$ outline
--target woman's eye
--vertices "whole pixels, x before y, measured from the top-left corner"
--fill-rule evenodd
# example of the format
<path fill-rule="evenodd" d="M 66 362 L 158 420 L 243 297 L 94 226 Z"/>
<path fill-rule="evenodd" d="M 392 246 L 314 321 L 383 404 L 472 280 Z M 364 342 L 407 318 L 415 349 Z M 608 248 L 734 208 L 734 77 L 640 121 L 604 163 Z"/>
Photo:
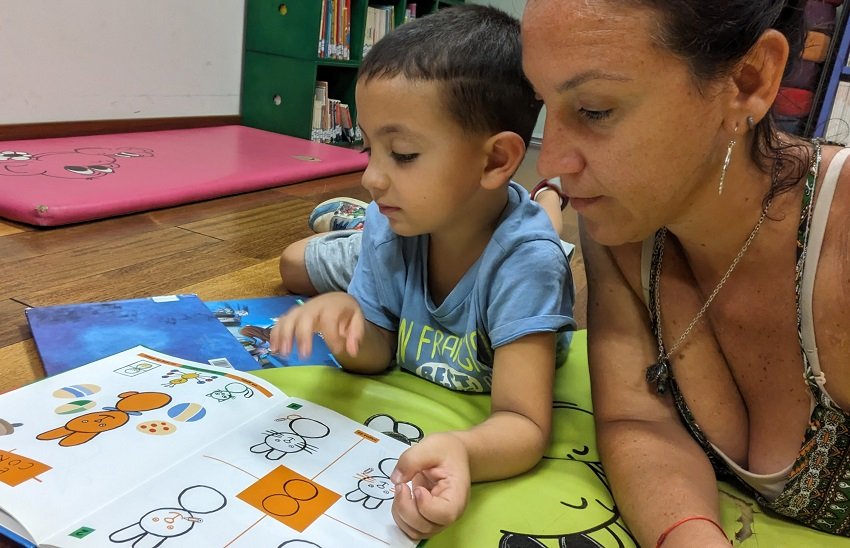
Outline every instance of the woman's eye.
<path fill-rule="evenodd" d="M 601 110 L 591 110 L 583 108 L 579 108 L 579 112 L 582 117 L 589 121 L 596 122 L 605 120 L 610 117 L 613 109 Z"/>
<path fill-rule="evenodd" d="M 419 155 L 418 153 L 404 154 L 393 152 L 391 152 L 392 157 L 396 162 L 403 163 L 408 163 L 414 161 Z"/>

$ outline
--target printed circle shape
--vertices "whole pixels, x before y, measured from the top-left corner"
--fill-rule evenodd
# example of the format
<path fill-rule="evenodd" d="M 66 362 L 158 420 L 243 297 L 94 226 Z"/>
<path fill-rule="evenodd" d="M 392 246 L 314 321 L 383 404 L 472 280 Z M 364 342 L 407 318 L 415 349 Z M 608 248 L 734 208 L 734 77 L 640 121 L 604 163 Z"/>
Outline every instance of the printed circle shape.
<path fill-rule="evenodd" d="M 102 390 L 99 386 L 92 384 L 78 384 L 60 388 L 53 392 L 53 396 L 59 398 L 77 398 L 94 394 Z"/>
<path fill-rule="evenodd" d="M 62 415 L 76 414 L 93 408 L 96 404 L 94 401 L 88 400 L 79 400 L 63 404 L 55 408 L 55 413 Z"/>
<path fill-rule="evenodd" d="M 166 421 L 156 420 L 150 420 L 138 424 L 136 428 L 138 431 L 147 434 L 160 436 L 163 435 L 168 435 L 176 432 L 176 425 Z"/>
<path fill-rule="evenodd" d="M 283 486 L 283 490 L 286 495 L 296 500 L 303 501 L 310 500 L 316 497 L 319 493 L 318 488 L 312 483 L 308 481 L 299 479 L 292 479 L 285 482 Z"/>
<path fill-rule="evenodd" d="M 190 403 L 189 402 L 176 405 L 167 410 L 168 416 L 177 421 L 184 422 L 193 422 L 202 419 L 206 414 L 206 409 L 201 405 L 197 403 Z"/>
<path fill-rule="evenodd" d="M 287 495 L 281 494 L 274 494 L 263 499 L 262 504 L 263 509 L 270 514 L 281 517 L 286 517 L 294 515 L 300 508 L 300 504 L 298 501 Z"/>

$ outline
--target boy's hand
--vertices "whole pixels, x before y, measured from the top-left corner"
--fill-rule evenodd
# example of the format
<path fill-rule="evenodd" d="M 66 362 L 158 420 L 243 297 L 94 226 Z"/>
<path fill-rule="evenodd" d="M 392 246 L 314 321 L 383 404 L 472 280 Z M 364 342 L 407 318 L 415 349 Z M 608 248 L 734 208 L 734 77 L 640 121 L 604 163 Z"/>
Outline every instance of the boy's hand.
<path fill-rule="evenodd" d="M 302 359 L 312 353 L 312 341 L 314 333 L 320 333 L 333 354 L 357 355 L 365 328 L 365 321 L 361 310 L 356 300 L 345 292 L 335 292 L 321 295 L 309 300 L 302 306 L 294 307 L 286 314 L 281 316 L 271 332 L 269 341 L 270 349 L 273 353 L 287 354 L 291 352 L 294 338 Z"/>
<path fill-rule="evenodd" d="M 466 448 L 460 439 L 449 433 L 438 433 L 426 437 L 418 444 L 405 451 L 401 456 L 391 478 L 396 487 L 392 510 L 395 521 L 405 534 L 414 539 L 428 538 L 441 531 L 461 516 L 467 504 L 470 491 L 470 481 L 469 460 Z M 413 485 L 413 492 L 407 484 L 410 480 Z"/>

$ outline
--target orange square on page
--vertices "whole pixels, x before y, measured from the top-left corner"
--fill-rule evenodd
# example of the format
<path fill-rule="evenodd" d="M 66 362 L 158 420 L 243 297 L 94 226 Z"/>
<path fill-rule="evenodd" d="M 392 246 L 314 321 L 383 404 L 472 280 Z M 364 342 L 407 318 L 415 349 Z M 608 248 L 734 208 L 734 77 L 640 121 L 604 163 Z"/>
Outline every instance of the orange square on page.
<path fill-rule="evenodd" d="M 283 466 L 279 466 L 238 494 L 237 497 L 267 515 L 301 533 L 338 500 L 340 495 Z"/>
<path fill-rule="evenodd" d="M 34 478 L 40 474 L 52 468 L 45 464 L 18 454 L 2 450 L 0 450 L 0 482 L 4 483 L 13 487 L 27 480 Z"/>

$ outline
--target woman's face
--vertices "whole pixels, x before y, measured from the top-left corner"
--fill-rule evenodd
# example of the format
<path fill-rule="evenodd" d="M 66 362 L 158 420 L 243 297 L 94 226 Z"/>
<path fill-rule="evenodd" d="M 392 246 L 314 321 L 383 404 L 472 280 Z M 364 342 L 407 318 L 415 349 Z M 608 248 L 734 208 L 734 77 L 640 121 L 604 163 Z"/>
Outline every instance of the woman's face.
<path fill-rule="evenodd" d="M 722 130 L 723 107 L 729 94 L 717 84 L 699 89 L 685 62 L 654 42 L 649 32 L 659 26 L 653 11 L 634 8 L 619 8 L 603 0 L 529 0 L 523 19 L 522 28 L 524 70 L 539 95 L 543 98 L 547 111 L 538 169 L 546 177 L 559 176 L 573 208 L 582 216 L 588 234 L 601 244 L 614 245 L 643 240 L 660 227 L 681 221 L 693 204 L 707 200 L 716 189 L 729 135 Z"/>

